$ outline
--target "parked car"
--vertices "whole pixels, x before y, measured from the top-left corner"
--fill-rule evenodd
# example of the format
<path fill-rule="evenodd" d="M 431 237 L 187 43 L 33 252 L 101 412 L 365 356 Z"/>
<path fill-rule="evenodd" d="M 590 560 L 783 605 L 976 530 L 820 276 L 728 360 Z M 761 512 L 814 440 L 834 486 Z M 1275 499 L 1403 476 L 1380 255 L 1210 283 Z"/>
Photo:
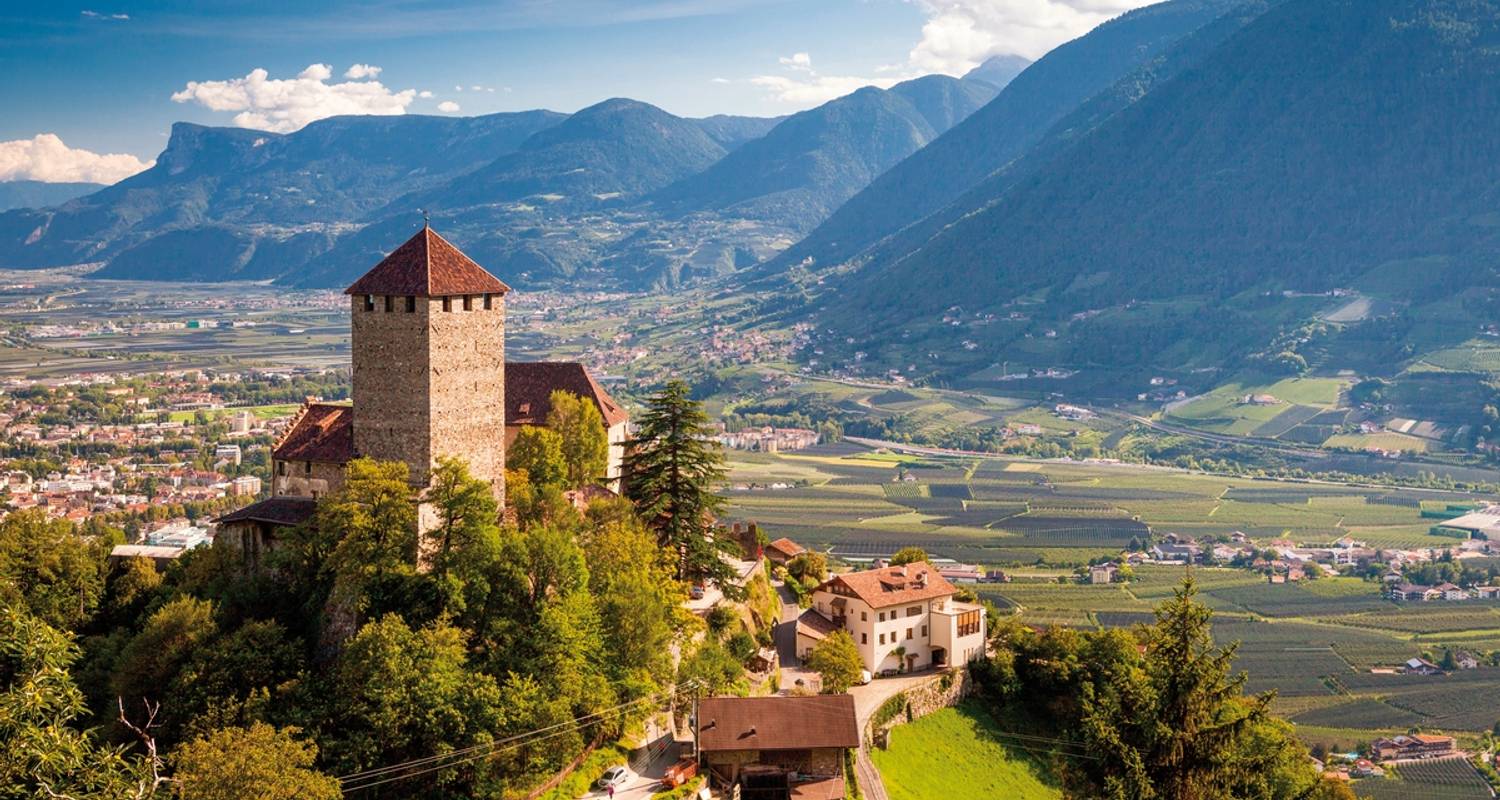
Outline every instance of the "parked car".
<path fill-rule="evenodd" d="M 662 789 L 671 789 L 682 785 L 697 775 L 698 765 L 694 759 L 683 759 L 670 767 L 665 771 L 661 783 Z"/>
<path fill-rule="evenodd" d="M 695 584 L 690 587 L 690 597 L 695 600 L 702 599 L 705 595 L 705 588 L 701 585 Z"/>
<path fill-rule="evenodd" d="M 861 685 L 865 685 L 871 683 L 873 677 L 870 671 L 866 670 L 861 670 L 860 678 L 858 682 Z"/>
<path fill-rule="evenodd" d="M 630 778 L 630 774 L 625 766 L 616 766 L 610 768 L 604 772 L 597 782 L 598 789 L 606 789 L 611 786 L 618 788 L 629 782 Z"/>

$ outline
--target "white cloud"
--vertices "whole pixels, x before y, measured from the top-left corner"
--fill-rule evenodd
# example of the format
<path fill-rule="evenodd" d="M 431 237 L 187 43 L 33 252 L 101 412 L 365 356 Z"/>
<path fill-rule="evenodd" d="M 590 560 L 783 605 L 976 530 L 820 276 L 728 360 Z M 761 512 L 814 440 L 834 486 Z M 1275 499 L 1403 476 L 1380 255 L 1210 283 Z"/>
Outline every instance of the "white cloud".
<path fill-rule="evenodd" d="M 720 84 L 728 84 L 732 82 L 729 79 L 721 77 L 715 77 L 709 80 L 711 83 Z"/>
<path fill-rule="evenodd" d="M 365 64 L 357 63 L 350 66 L 344 73 L 344 77 L 350 79 L 359 80 L 377 77 L 382 71 L 381 67 Z"/>
<path fill-rule="evenodd" d="M 114 21 L 126 21 L 130 20 L 130 15 L 123 13 L 103 13 L 90 10 L 82 10 L 81 15 L 87 18 Z"/>
<path fill-rule="evenodd" d="M 464 90 L 463 87 L 459 85 L 455 85 L 454 87 L 454 91 L 457 92 L 461 92 Z"/>
<path fill-rule="evenodd" d="M 779 58 L 779 62 L 790 74 L 753 76 L 750 82 L 767 90 L 772 98 L 780 102 L 803 107 L 818 105 L 867 86 L 887 88 L 903 79 L 898 76 L 877 78 L 854 76 L 822 75 L 813 68 L 810 55 L 803 51 L 788 57 Z"/>
<path fill-rule="evenodd" d="M 793 106 L 812 107 L 865 86 L 885 87 L 932 72 L 960 76 L 993 55 L 1013 54 L 1035 59 L 1060 44 L 1077 37 L 1124 12 L 1158 0 L 906 0 L 922 10 L 926 18 L 919 42 L 911 49 L 905 63 L 877 66 L 872 70 L 878 77 L 824 75 L 815 70 L 810 54 L 801 51 L 778 59 L 782 73 L 750 77 L 751 83 L 763 87 L 773 99 Z"/>
<path fill-rule="evenodd" d="M 401 115 L 417 96 L 416 90 L 392 91 L 376 80 L 327 83 L 332 75 L 332 68 L 325 64 L 312 64 L 293 79 L 271 79 L 265 69 L 257 68 L 244 77 L 220 81 L 189 81 L 185 87 L 171 96 L 173 101 L 181 103 L 195 102 L 211 110 L 239 112 L 231 120 L 236 127 L 282 132 L 294 131 L 315 120 L 338 115 Z"/>
<path fill-rule="evenodd" d="M 923 10 L 927 18 L 920 42 L 909 52 L 908 63 L 913 72 L 960 75 L 992 55 L 1014 54 L 1036 59 L 1058 45 L 1082 35 L 1102 23 L 1126 11 L 1146 5 L 1156 0 L 909 0 Z"/>
<path fill-rule="evenodd" d="M 470 90 L 476 92 L 485 90 L 483 86 L 477 85 L 470 86 Z"/>
<path fill-rule="evenodd" d="M 35 180 L 49 182 L 81 182 L 114 183 L 151 167 L 154 162 L 144 162 L 131 154 L 100 154 L 82 149 L 69 148 L 56 134 L 42 133 L 33 138 L 0 142 L 0 181 L 23 180 Z"/>
<path fill-rule="evenodd" d="M 444 101 L 438 104 L 437 108 L 440 112 L 447 113 L 455 113 L 460 111 L 461 109 L 458 103 L 451 101 Z"/>
<path fill-rule="evenodd" d="M 433 92 L 427 90 L 423 90 L 418 92 L 418 98 L 425 99 L 429 99 L 434 96 Z"/>

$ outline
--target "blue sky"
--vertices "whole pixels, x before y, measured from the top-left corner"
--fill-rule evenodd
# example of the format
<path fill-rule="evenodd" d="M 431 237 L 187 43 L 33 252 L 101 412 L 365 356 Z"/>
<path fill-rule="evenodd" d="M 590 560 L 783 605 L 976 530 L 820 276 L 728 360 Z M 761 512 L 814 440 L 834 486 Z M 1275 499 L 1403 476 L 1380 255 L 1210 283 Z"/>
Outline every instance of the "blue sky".
<path fill-rule="evenodd" d="M 571 111 L 610 97 L 629 96 L 689 117 L 723 113 L 771 116 L 807 108 L 866 83 L 885 84 L 933 71 L 958 74 L 990 53 L 1015 52 L 1033 57 L 1129 7 L 1145 4 L 1139 0 L 490 0 L 373 0 L 325 3 L 281 0 L 24 2 L 0 0 L 0 138 L 0 178 L 69 179 L 79 172 L 73 152 L 121 154 L 113 169 L 126 171 L 131 157 L 147 163 L 163 148 L 170 124 L 177 120 L 287 131 L 328 113 L 445 113 L 466 115 L 535 108 Z"/>

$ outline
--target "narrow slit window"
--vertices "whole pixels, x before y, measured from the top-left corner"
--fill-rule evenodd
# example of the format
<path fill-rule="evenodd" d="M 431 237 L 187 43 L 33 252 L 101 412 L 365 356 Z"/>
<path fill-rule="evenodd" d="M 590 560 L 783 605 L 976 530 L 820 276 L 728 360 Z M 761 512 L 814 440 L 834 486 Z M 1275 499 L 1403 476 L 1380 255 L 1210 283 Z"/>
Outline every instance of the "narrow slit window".
<path fill-rule="evenodd" d="M 367 312 L 373 312 L 375 308 L 374 295 L 367 294 L 364 298 L 364 310 Z"/>
<path fill-rule="evenodd" d="M 489 293 L 484 293 L 482 297 L 483 299 L 483 309 L 487 311 L 493 309 L 492 300 L 492 295 Z"/>
<path fill-rule="evenodd" d="M 442 312 L 451 312 L 451 298 L 446 296 L 442 298 Z"/>
<path fill-rule="evenodd" d="M 384 299 L 384 310 L 387 314 L 393 312 L 394 308 L 394 296 L 387 295 Z"/>
<path fill-rule="evenodd" d="M 472 298 L 468 295 L 464 295 L 462 299 L 462 306 L 464 311 L 472 311 Z"/>
<path fill-rule="evenodd" d="M 408 313 L 414 313 L 416 310 L 416 296 L 407 296 L 405 299 L 405 311 Z"/>

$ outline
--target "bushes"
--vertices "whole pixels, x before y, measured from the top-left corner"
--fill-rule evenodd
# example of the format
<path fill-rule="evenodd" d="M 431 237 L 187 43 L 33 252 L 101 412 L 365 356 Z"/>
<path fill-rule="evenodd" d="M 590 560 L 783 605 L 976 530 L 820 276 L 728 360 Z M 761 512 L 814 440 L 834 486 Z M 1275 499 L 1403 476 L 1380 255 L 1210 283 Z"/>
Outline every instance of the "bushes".
<path fill-rule="evenodd" d="M 705 778 L 701 775 L 695 777 L 682 785 L 671 790 L 656 793 L 651 796 L 651 800 L 683 800 L 694 796 L 705 784 Z"/>

